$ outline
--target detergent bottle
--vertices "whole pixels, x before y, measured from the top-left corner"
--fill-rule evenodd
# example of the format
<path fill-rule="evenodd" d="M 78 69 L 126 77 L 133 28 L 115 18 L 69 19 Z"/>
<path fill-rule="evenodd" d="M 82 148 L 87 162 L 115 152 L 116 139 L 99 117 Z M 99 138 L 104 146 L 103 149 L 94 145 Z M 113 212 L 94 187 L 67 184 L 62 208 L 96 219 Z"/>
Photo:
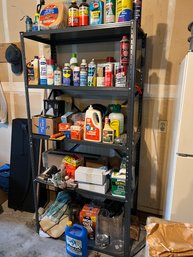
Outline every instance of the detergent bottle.
<path fill-rule="evenodd" d="M 86 112 L 85 117 L 84 134 L 84 140 L 96 142 L 101 142 L 102 136 L 102 117 L 101 112 L 95 109 L 94 110 L 91 104 L 90 106 Z"/>
<path fill-rule="evenodd" d="M 69 220 L 65 229 L 66 247 L 66 251 L 68 255 L 75 257 L 87 257 L 88 255 L 88 240 L 87 229 L 81 225 L 75 224 L 72 225 L 72 222 L 70 221 Z"/>
<path fill-rule="evenodd" d="M 108 106 L 108 109 L 112 110 L 111 111 L 110 115 L 109 113 L 109 118 L 110 122 L 115 121 L 115 120 L 119 121 L 119 127 L 120 125 L 119 130 L 121 135 L 124 131 L 124 116 L 121 112 L 121 105 L 119 104 L 112 104 Z"/>

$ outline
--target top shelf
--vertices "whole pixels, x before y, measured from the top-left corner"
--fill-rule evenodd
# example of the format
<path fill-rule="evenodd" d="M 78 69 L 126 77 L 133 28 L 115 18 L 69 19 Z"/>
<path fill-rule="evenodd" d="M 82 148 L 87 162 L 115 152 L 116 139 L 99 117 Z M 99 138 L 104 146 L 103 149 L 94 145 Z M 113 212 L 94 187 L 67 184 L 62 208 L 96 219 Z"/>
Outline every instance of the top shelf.
<path fill-rule="evenodd" d="M 63 45 L 67 44 L 88 43 L 97 42 L 114 41 L 119 40 L 124 35 L 130 35 L 131 29 L 134 25 L 136 21 L 131 21 L 106 24 L 102 24 L 94 26 L 92 25 L 86 26 L 72 27 L 68 27 L 60 29 L 56 29 L 39 31 L 25 32 L 21 32 L 21 36 L 25 38 L 47 44 Z M 138 38 L 143 38 L 145 35 L 142 29 L 138 28 L 137 30 L 138 34 Z"/>

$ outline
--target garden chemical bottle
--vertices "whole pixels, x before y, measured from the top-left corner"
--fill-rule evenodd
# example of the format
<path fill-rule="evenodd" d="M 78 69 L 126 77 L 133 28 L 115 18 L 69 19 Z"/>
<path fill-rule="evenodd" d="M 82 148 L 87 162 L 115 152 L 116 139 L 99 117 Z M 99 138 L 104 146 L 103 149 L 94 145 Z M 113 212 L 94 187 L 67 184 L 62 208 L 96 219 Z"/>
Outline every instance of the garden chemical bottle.
<path fill-rule="evenodd" d="M 65 229 L 66 247 L 66 251 L 70 256 L 77 257 L 87 257 L 88 255 L 88 236 L 87 229 L 81 225 L 75 224 L 73 224 L 73 226 L 71 221 L 68 221 Z"/>
<path fill-rule="evenodd" d="M 65 63 L 64 66 L 63 71 L 62 82 L 64 86 L 69 86 L 71 85 L 72 75 L 72 71 L 70 67 L 70 64 L 69 63 Z"/>
<path fill-rule="evenodd" d="M 88 65 L 88 86 L 96 86 L 96 62 L 95 64 L 94 59 L 92 59 L 92 60 Z"/>
<path fill-rule="evenodd" d="M 87 66 L 82 66 L 80 69 L 80 86 L 87 86 L 88 84 L 88 74 L 86 68 L 85 67 Z"/>
<path fill-rule="evenodd" d="M 70 61 L 70 67 L 73 71 L 74 69 L 75 68 L 73 67 L 78 66 L 77 54 L 76 53 L 72 53 L 72 55 Z"/>
<path fill-rule="evenodd" d="M 106 17 L 105 19 L 106 23 L 111 23 L 115 22 L 115 9 L 116 1 L 114 0 L 106 0 Z"/>
<path fill-rule="evenodd" d="M 121 135 L 124 131 L 124 116 L 121 112 L 121 105 L 119 104 L 112 104 L 108 106 L 108 110 L 109 108 L 111 111 L 110 115 L 109 113 L 109 118 L 111 122 L 114 120 L 118 120 L 120 125 L 120 133 Z"/>
<path fill-rule="evenodd" d="M 89 25 L 89 6 L 87 2 L 86 4 L 86 0 L 83 0 L 79 7 L 79 26 L 85 26 Z"/>
<path fill-rule="evenodd" d="M 40 81 L 40 85 L 46 85 L 47 83 L 47 64 L 46 59 L 42 54 L 42 56 L 39 60 L 39 67 Z"/>
<path fill-rule="evenodd" d="M 79 9 L 77 5 L 76 0 L 72 0 L 68 10 L 68 26 L 74 27 L 79 26 Z"/>
<path fill-rule="evenodd" d="M 120 42 L 120 63 L 123 65 L 128 65 L 129 63 L 129 41 L 127 37 L 128 36 L 123 36 L 121 41 Z"/>
<path fill-rule="evenodd" d="M 110 127 L 109 123 L 109 119 L 108 117 L 109 116 L 105 117 L 105 124 L 103 130 L 103 140 L 102 138 L 103 143 L 110 143 L 110 144 L 114 142 L 114 130 Z"/>
<path fill-rule="evenodd" d="M 87 110 L 85 116 L 84 134 L 84 140 L 96 142 L 101 142 L 102 126 L 102 119 L 101 112 L 95 109 L 94 110 L 91 104 L 90 106 Z"/>
<path fill-rule="evenodd" d="M 133 0 L 117 0 L 117 6 L 116 21 L 119 22 L 130 21 L 132 18 L 133 2 Z"/>

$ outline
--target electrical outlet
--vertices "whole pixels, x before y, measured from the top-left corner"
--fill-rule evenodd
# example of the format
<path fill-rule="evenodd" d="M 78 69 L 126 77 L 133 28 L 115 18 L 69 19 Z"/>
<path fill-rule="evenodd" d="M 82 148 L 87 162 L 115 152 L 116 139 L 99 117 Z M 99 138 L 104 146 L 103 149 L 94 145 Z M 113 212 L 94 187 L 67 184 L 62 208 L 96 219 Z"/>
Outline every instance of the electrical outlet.
<path fill-rule="evenodd" d="M 166 121 L 160 120 L 159 123 L 159 132 L 164 133 L 168 132 L 167 131 L 167 128 L 168 122 Z"/>

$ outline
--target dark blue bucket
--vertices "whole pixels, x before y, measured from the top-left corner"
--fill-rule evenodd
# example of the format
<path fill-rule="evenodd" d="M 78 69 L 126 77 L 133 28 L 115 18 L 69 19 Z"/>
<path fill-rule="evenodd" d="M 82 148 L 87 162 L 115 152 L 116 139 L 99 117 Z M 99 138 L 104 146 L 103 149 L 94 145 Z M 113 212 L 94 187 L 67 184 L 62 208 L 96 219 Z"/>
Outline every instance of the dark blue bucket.
<path fill-rule="evenodd" d="M 9 187 L 9 183 L 10 169 L 10 165 L 8 164 L 4 164 L 4 165 L 0 167 L 0 188 L 1 188 L 6 192 L 8 192 Z"/>

